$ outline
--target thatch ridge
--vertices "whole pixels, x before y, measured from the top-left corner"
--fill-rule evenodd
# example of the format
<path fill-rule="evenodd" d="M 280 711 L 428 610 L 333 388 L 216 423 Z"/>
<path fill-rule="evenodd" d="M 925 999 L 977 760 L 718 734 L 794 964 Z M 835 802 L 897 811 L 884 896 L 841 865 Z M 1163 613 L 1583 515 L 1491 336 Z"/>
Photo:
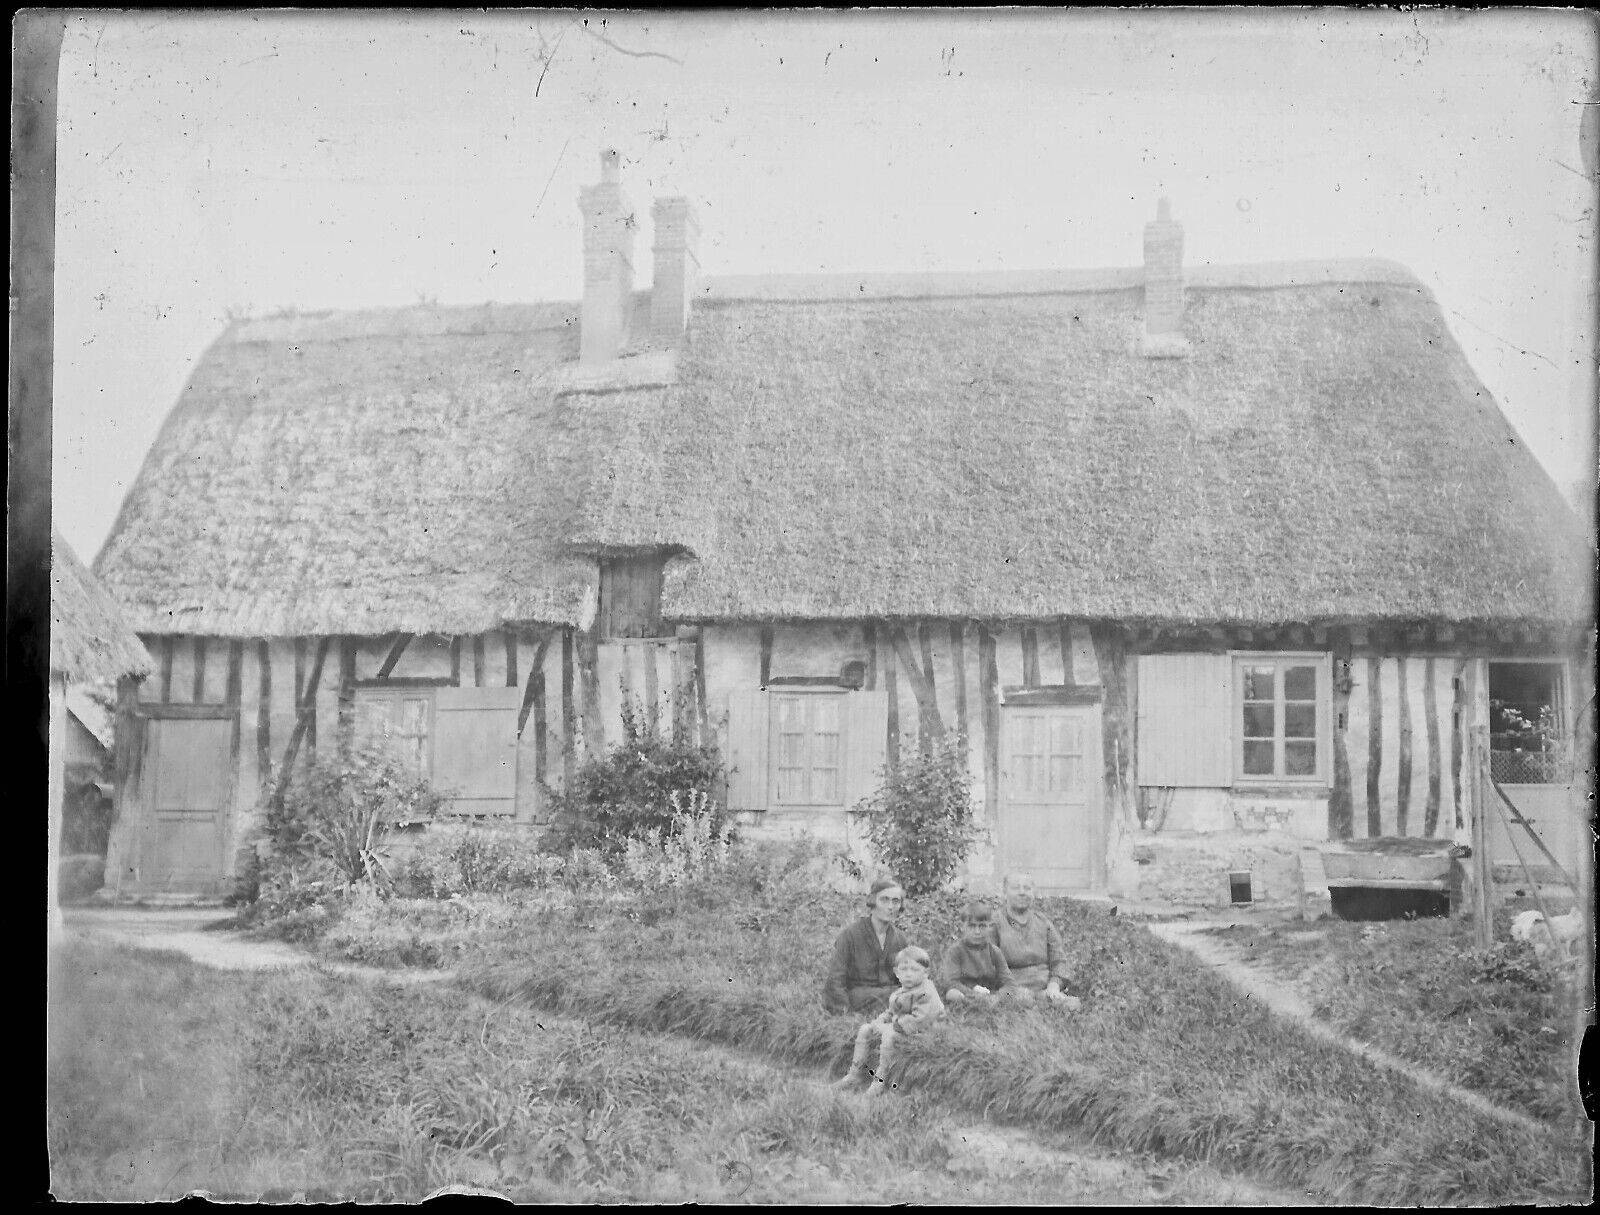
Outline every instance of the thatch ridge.
<path fill-rule="evenodd" d="M 150 657 L 133 631 L 129 628 L 118 605 L 79 560 L 67 542 L 57 533 L 52 533 L 50 671 L 70 683 L 115 683 L 124 676 L 141 677 L 153 670 Z"/>
<path fill-rule="evenodd" d="M 706 279 L 700 292 L 704 301 L 755 300 L 787 301 L 901 299 L 1055 294 L 1121 290 L 1144 283 L 1143 267 L 1003 271 L 890 272 L 720 276 Z M 1336 259 L 1237 264 L 1198 264 L 1184 269 L 1189 286 L 1216 288 L 1245 287 L 1293 287 L 1329 283 L 1380 283 L 1420 285 L 1413 274 L 1397 262 L 1381 259 Z"/>

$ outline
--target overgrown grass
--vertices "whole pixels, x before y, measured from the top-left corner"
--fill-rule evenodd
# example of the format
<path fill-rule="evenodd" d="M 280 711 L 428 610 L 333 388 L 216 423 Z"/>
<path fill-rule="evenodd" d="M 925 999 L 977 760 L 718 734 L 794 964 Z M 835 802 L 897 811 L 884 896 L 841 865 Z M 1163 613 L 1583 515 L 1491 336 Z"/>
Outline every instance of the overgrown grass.
<path fill-rule="evenodd" d="M 921 1097 L 872 1107 L 789 1071 L 683 1040 L 559 1019 L 511 1004 L 496 1006 L 449 989 L 377 985 L 305 972 L 258 975 L 204 971 L 178 958 L 73 946 L 58 955 L 52 986 L 47 1120 L 55 1196 L 67 1200 L 152 1200 L 204 1189 L 217 1197 L 412 1202 L 447 1183 L 489 1186 L 519 1201 L 784 1202 L 1120 1202 L 1158 1195 L 1168 1201 L 1260 1202 L 1209 1174 L 1195 1173 L 1171 1187 L 1162 1170 L 1141 1159 L 1108 1170 L 1080 1157 L 1048 1152 L 1030 1166 L 951 1174 L 964 1128 Z"/>
<path fill-rule="evenodd" d="M 1347 1034 L 1380 1047 L 1500 1103 L 1549 1121 L 1572 1116 L 1572 1017 L 1560 990 L 1526 945 L 1510 940 L 1505 922 L 1488 950 L 1475 949 L 1469 921 L 1438 918 L 1363 923 L 1326 920 L 1306 925 L 1263 926 L 1239 925 L 1213 930 L 1245 960 L 1292 982 L 1306 994 L 1315 1014 Z"/>
<path fill-rule="evenodd" d="M 1069 900 L 1044 901 L 1073 950 L 1075 987 L 1089 997 L 1080 1015 L 1008 1009 L 952 1019 L 948 1027 L 907 1043 L 895 1073 L 909 1088 L 1039 1128 L 1084 1128 L 1100 1143 L 1234 1168 L 1323 1201 L 1392 1204 L 1555 1200 L 1587 1193 L 1587 1150 L 1558 1128 L 1543 1136 L 1506 1126 L 1374 1067 L 1243 1000 L 1220 978 L 1136 925 Z M 817 892 L 776 903 L 754 899 L 658 915 L 649 897 L 529 916 L 513 928 L 481 935 L 461 966 L 464 982 L 486 995 L 617 1024 L 679 1033 L 756 1049 L 799 1062 L 843 1067 L 855 1021 L 826 1015 L 816 1000 L 827 948 L 835 932 L 857 912 L 849 899 Z M 934 950 L 954 934 L 959 900 L 939 896 L 917 902 L 904 925 L 911 940 Z"/>

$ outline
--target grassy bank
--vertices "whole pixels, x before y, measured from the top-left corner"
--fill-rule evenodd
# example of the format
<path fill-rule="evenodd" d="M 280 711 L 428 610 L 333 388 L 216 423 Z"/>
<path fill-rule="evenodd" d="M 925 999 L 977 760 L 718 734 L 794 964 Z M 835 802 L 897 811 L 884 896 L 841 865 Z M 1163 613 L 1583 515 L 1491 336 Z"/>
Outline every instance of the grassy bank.
<path fill-rule="evenodd" d="M 1046 1128 L 1082 1128 L 1101 1143 L 1235 1169 L 1316 1200 L 1403 1205 L 1558 1200 L 1587 1194 L 1587 1150 L 1555 1130 L 1543 1136 L 1509 1127 L 1385 1073 L 1270 1016 L 1182 953 L 1158 941 L 1139 926 L 1069 901 L 1045 902 L 1069 942 L 1077 988 L 1088 998 L 1082 1014 L 1011 1010 L 964 1017 L 906 1047 L 896 1068 L 903 1085 L 953 1104 Z M 821 1012 L 816 996 L 828 943 L 856 910 L 845 897 L 791 893 L 782 903 L 754 899 L 706 906 L 618 896 L 565 906 L 557 896 L 527 907 L 517 925 L 480 934 L 460 963 L 465 982 L 488 996 L 618 1024 L 736 1044 L 799 1062 L 842 1066 L 855 1022 Z M 956 899 L 928 899 L 914 906 L 904 926 L 912 940 L 936 949 L 955 928 Z"/>
<path fill-rule="evenodd" d="M 269 975 L 208 971 L 175 957 L 72 946 L 57 955 L 52 976 L 47 1115 L 54 1195 L 62 1200 L 160 1200 L 203 1189 L 217 1197 L 410 1202 L 448 1183 L 491 1187 L 519 1201 L 1043 1203 L 1193 1202 L 1259 1204 L 1264 1196 L 1197 1169 L 1179 1175 L 1148 1159 L 1115 1165 L 1069 1152 L 1034 1149 L 1003 1161 L 962 1154 L 972 1129 L 921 1097 L 871 1106 L 830 1092 L 806 1076 L 682 1039 L 555 1017 L 512 1004 L 496 1006 L 449 988 L 376 985 L 309 972 Z"/>
<path fill-rule="evenodd" d="M 1218 927 L 1211 934 L 1243 960 L 1288 981 L 1305 994 L 1316 1015 L 1350 1036 L 1371 1043 L 1497 1101 L 1543 1119 L 1557 1120 L 1571 1115 L 1572 1019 L 1561 992 L 1527 946 L 1509 940 L 1508 926 L 1502 922 L 1493 948 L 1476 950 L 1469 921 L 1442 918 L 1372 923 L 1325 921 L 1304 925 Z"/>

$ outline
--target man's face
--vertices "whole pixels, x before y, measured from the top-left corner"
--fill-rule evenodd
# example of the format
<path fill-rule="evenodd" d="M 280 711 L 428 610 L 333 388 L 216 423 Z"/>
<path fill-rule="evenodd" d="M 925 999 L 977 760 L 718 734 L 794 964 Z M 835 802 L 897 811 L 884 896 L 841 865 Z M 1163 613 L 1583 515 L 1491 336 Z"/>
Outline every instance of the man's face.
<path fill-rule="evenodd" d="M 900 887 L 889 887 L 879 892 L 874 898 L 870 914 L 873 919 L 881 924 L 891 924 L 900 912 L 904 903 L 904 893 Z"/>

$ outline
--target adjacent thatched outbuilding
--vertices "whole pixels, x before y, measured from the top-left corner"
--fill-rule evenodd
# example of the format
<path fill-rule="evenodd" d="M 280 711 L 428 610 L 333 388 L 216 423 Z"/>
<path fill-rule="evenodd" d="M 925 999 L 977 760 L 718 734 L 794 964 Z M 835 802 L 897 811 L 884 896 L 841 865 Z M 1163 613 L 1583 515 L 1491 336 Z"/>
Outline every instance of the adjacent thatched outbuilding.
<path fill-rule="evenodd" d="M 67 685 L 98 684 L 127 687 L 151 671 L 149 656 L 113 601 L 58 534 L 53 534 L 51 563 L 49 780 L 48 911 L 51 937 L 61 932 L 58 882 L 68 746 Z"/>
<path fill-rule="evenodd" d="M 126 716 L 156 741 L 141 752 L 157 771 L 127 774 L 140 806 L 162 815 L 162 772 L 200 755 L 214 819 L 165 845 L 128 837 L 121 877 L 140 886 L 224 881 L 250 807 L 312 749 L 364 731 L 388 736 L 468 812 L 532 821 L 578 755 L 605 745 L 625 695 L 677 729 L 717 735 L 736 767 L 725 796 L 752 819 L 847 833 L 845 812 L 905 748 L 955 730 L 969 738 L 976 789 L 999 833 L 994 865 L 1028 864 L 1048 886 L 1214 900 L 1241 870 L 1271 899 L 1298 892 L 1301 845 L 1330 838 L 1458 834 L 1470 809 L 1467 723 L 1494 715 L 1501 775 L 1555 790 L 1570 778 L 1563 743 L 1586 671 L 1572 661 L 1590 624 L 1591 554 L 1583 530 L 1470 370 L 1428 291 L 1400 266 L 1372 261 L 1183 269 L 1180 227 L 1164 214 L 1147 226 L 1144 266 L 1103 271 L 699 281 L 692 214 L 680 199 L 657 202 L 654 289 L 633 291 L 631 212 L 612 163 L 586 194 L 585 298 L 579 303 L 286 316 L 233 324 L 201 361 L 139 475 L 97 566 L 157 655 L 157 676 Z"/>

